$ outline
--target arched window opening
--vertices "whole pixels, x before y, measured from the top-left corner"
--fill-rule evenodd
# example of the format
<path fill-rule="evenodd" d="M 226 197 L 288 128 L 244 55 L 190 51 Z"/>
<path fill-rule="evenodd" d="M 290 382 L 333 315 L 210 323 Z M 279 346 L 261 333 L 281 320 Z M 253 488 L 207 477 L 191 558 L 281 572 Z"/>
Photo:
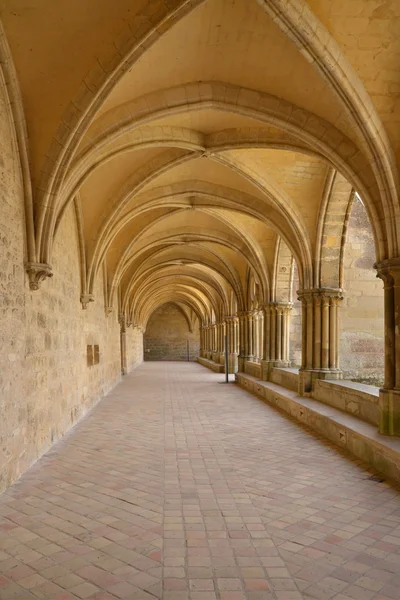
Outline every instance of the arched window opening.
<path fill-rule="evenodd" d="M 379 386 L 383 384 L 384 364 L 384 307 L 382 282 L 376 278 L 376 272 L 373 266 L 376 260 L 376 255 L 372 228 L 364 205 L 360 197 L 355 193 L 349 215 L 343 255 L 343 288 L 344 296 L 340 313 L 341 322 L 340 365 L 343 372 L 343 378 L 362 383 Z"/>
<path fill-rule="evenodd" d="M 290 334 L 289 357 L 292 368 L 300 368 L 302 359 L 302 311 L 301 302 L 299 301 L 297 292 L 299 288 L 299 281 L 298 270 L 296 262 L 293 259 L 292 272 L 291 298 L 292 308 L 290 316 Z"/>

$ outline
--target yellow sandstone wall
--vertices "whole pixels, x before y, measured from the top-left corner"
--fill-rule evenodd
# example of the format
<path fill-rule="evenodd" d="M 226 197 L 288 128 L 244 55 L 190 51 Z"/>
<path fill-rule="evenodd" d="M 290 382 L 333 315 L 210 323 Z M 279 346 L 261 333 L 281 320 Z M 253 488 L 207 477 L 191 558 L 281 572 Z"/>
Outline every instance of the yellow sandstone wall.
<path fill-rule="evenodd" d="M 384 316 L 383 285 L 381 280 L 377 278 L 373 265 L 376 259 L 372 230 L 365 207 L 359 199 L 355 198 L 351 211 L 347 232 L 344 255 L 344 298 L 340 312 L 341 326 L 341 366 L 345 378 L 355 379 L 376 385 L 380 385 L 383 381 L 384 363 Z"/>
<path fill-rule="evenodd" d="M 127 364 L 128 372 L 135 368 L 139 364 L 143 361 L 143 333 L 139 328 L 130 326 L 126 330 L 126 342 Z"/>
<path fill-rule="evenodd" d="M 297 266 L 295 266 L 292 286 L 292 303 L 293 305 L 290 316 L 289 329 L 290 336 L 289 355 L 292 367 L 301 367 L 302 337 L 302 312 L 301 303 L 298 299 L 297 293 L 300 287 Z"/>
<path fill-rule="evenodd" d="M 121 372 L 119 328 L 116 309 L 106 317 L 104 309 L 102 274 L 97 277 L 94 302 L 85 310 L 81 308 L 78 246 L 74 213 L 71 206 L 66 212 L 57 234 L 52 256 L 53 278 L 43 283 L 39 291 L 31 292 L 24 269 L 25 255 L 25 237 L 22 189 L 15 144 L 9 123 L 4 97 L 0 97 L 0 344 L 0 491 L 9 486 L 55 441 L 61 437 L 108 391 L 119 381 Z M 135 334 L 130 334 L 130 365 L 141 361 L 141 333 L 137 329 Z M 100 361 L 98 365 L 87 367 L 87 344 L 98 344 L 100 348 Z"/>
<path fill-rule="evenodd" d="M 144 337 L 144 360 L 187 360 L 187 340 L 189 340 L 190 360 L 195 360 L 199 354 L 200 346 L 200 340 L 198 322 L 192 333 L 189 330 L 188 324 L 184 316 L 178 308 L 174 304 L 167 303 L 154 312 L 149 319 Z"/>

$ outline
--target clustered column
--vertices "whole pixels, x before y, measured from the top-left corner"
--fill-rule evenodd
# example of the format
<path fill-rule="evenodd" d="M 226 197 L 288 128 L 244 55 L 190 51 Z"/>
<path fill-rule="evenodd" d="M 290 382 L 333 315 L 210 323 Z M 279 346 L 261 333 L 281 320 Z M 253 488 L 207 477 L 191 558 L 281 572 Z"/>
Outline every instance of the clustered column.
<path fill-rule="evenodd" d="M 299 291 L 299 299 L 302 303 L 302 364 L 299 374 L 299 394 L 303 395 L 311 392 L 313 379 L 342 379 L 342 373 L 339 367 L 339 306 L 343 297 L 341 289 L 313 289 Z"/>
<path fill-rule="evenodd" d="M 127 364 L 126 340 L 126 319 L 125 315 L 121 313 L 119 316 L 120 332 L 120 342 L 121 364 L 121 371 L 122 375 L 126 375 L 128 371 Z"/>
<path fill-rule="evenodd" d="M 400 258 L 396 258 L 383 261 L 375 265 L 378 275 L 384 282 L 384 312 L 385 316 L 384 333 L 385 374 L 383 387 L 380 391 L 379 401 L 380 415 L 379 432 L 388 435 L 400 435 Z"/>
<path fill-rule="evenodd" d="M 238 336 L 239 349 L 238 362 L 238 367 L 239 371 L 244 371 L 245 362 L 247 359 L 246 331 L 247 325 L 247 313 L 243 311 L 238 312 Z"/>
<path fill-rule="evenodd" d="M 264 325 L 263 330 L 263 346 L 262 369 L 262 379 L 268 381 L 272 367 L 287 367 L 290 365 L 289 352 L 289 331 L 290 315 L 292 308 L 292 303 L 273 302 L 263 306 L 264 317 L 263 320 Z"/>
<path fill-rule="evenodd" d="M 224 364 L 224 342 L 225 330 L 225 326 L 223 321 L 221 321 L 217 323 L 217 351 L 216 362 L 221 363 L 219 364 Z"/>
<path fill-rule="evenodd" d="M 225 324 L 227 333 L 228 343 L 229 373 L 236 373 L 238 369 L 238 318 L 233 316 L 225 317 Z"/>

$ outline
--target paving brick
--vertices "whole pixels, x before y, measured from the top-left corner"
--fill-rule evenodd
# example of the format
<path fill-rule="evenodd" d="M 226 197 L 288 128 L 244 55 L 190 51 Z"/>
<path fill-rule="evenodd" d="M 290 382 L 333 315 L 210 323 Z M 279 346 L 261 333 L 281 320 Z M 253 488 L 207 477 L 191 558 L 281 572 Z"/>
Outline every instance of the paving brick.
<path fill-rule="evenodd" d="M 0 497 L 0 520 L 17 526 L 3 528 L 0 538 L 0 600 L 41 598 L 55 600 L 91 599 L 168 600 L 305 600 L 309 598 L 343 600 L 377 600 L 397 598 L 399 586 L 400 494 L 388 484 L 372 481 L 363 466 L 305 430 L 237 386 L 218 386 L 220 377 L 194 364 L 147 362 L 140 367 L 108 396 L 61 442 Z M 75 523 L 74 535 L 58 535 Z"/>

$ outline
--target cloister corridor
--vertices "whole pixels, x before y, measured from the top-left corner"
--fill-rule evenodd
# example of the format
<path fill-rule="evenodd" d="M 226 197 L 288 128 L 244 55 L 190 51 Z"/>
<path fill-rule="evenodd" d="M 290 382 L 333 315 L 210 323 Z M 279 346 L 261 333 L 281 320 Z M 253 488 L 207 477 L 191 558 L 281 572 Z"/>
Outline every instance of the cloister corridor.
<path fill-rule="evenodd" d="M 59 442 L 0 497 L 0 600 L 28 600 L 39 599 L 146 600 L 297 600 L 315 598 L 322 600 L 397 600 L 400 582 L 400 492 L 375 475 L 373 471 L 236 385 L 218 385 L 223 377 L 193 362 L 145 362 L 131 373 Z"/>

